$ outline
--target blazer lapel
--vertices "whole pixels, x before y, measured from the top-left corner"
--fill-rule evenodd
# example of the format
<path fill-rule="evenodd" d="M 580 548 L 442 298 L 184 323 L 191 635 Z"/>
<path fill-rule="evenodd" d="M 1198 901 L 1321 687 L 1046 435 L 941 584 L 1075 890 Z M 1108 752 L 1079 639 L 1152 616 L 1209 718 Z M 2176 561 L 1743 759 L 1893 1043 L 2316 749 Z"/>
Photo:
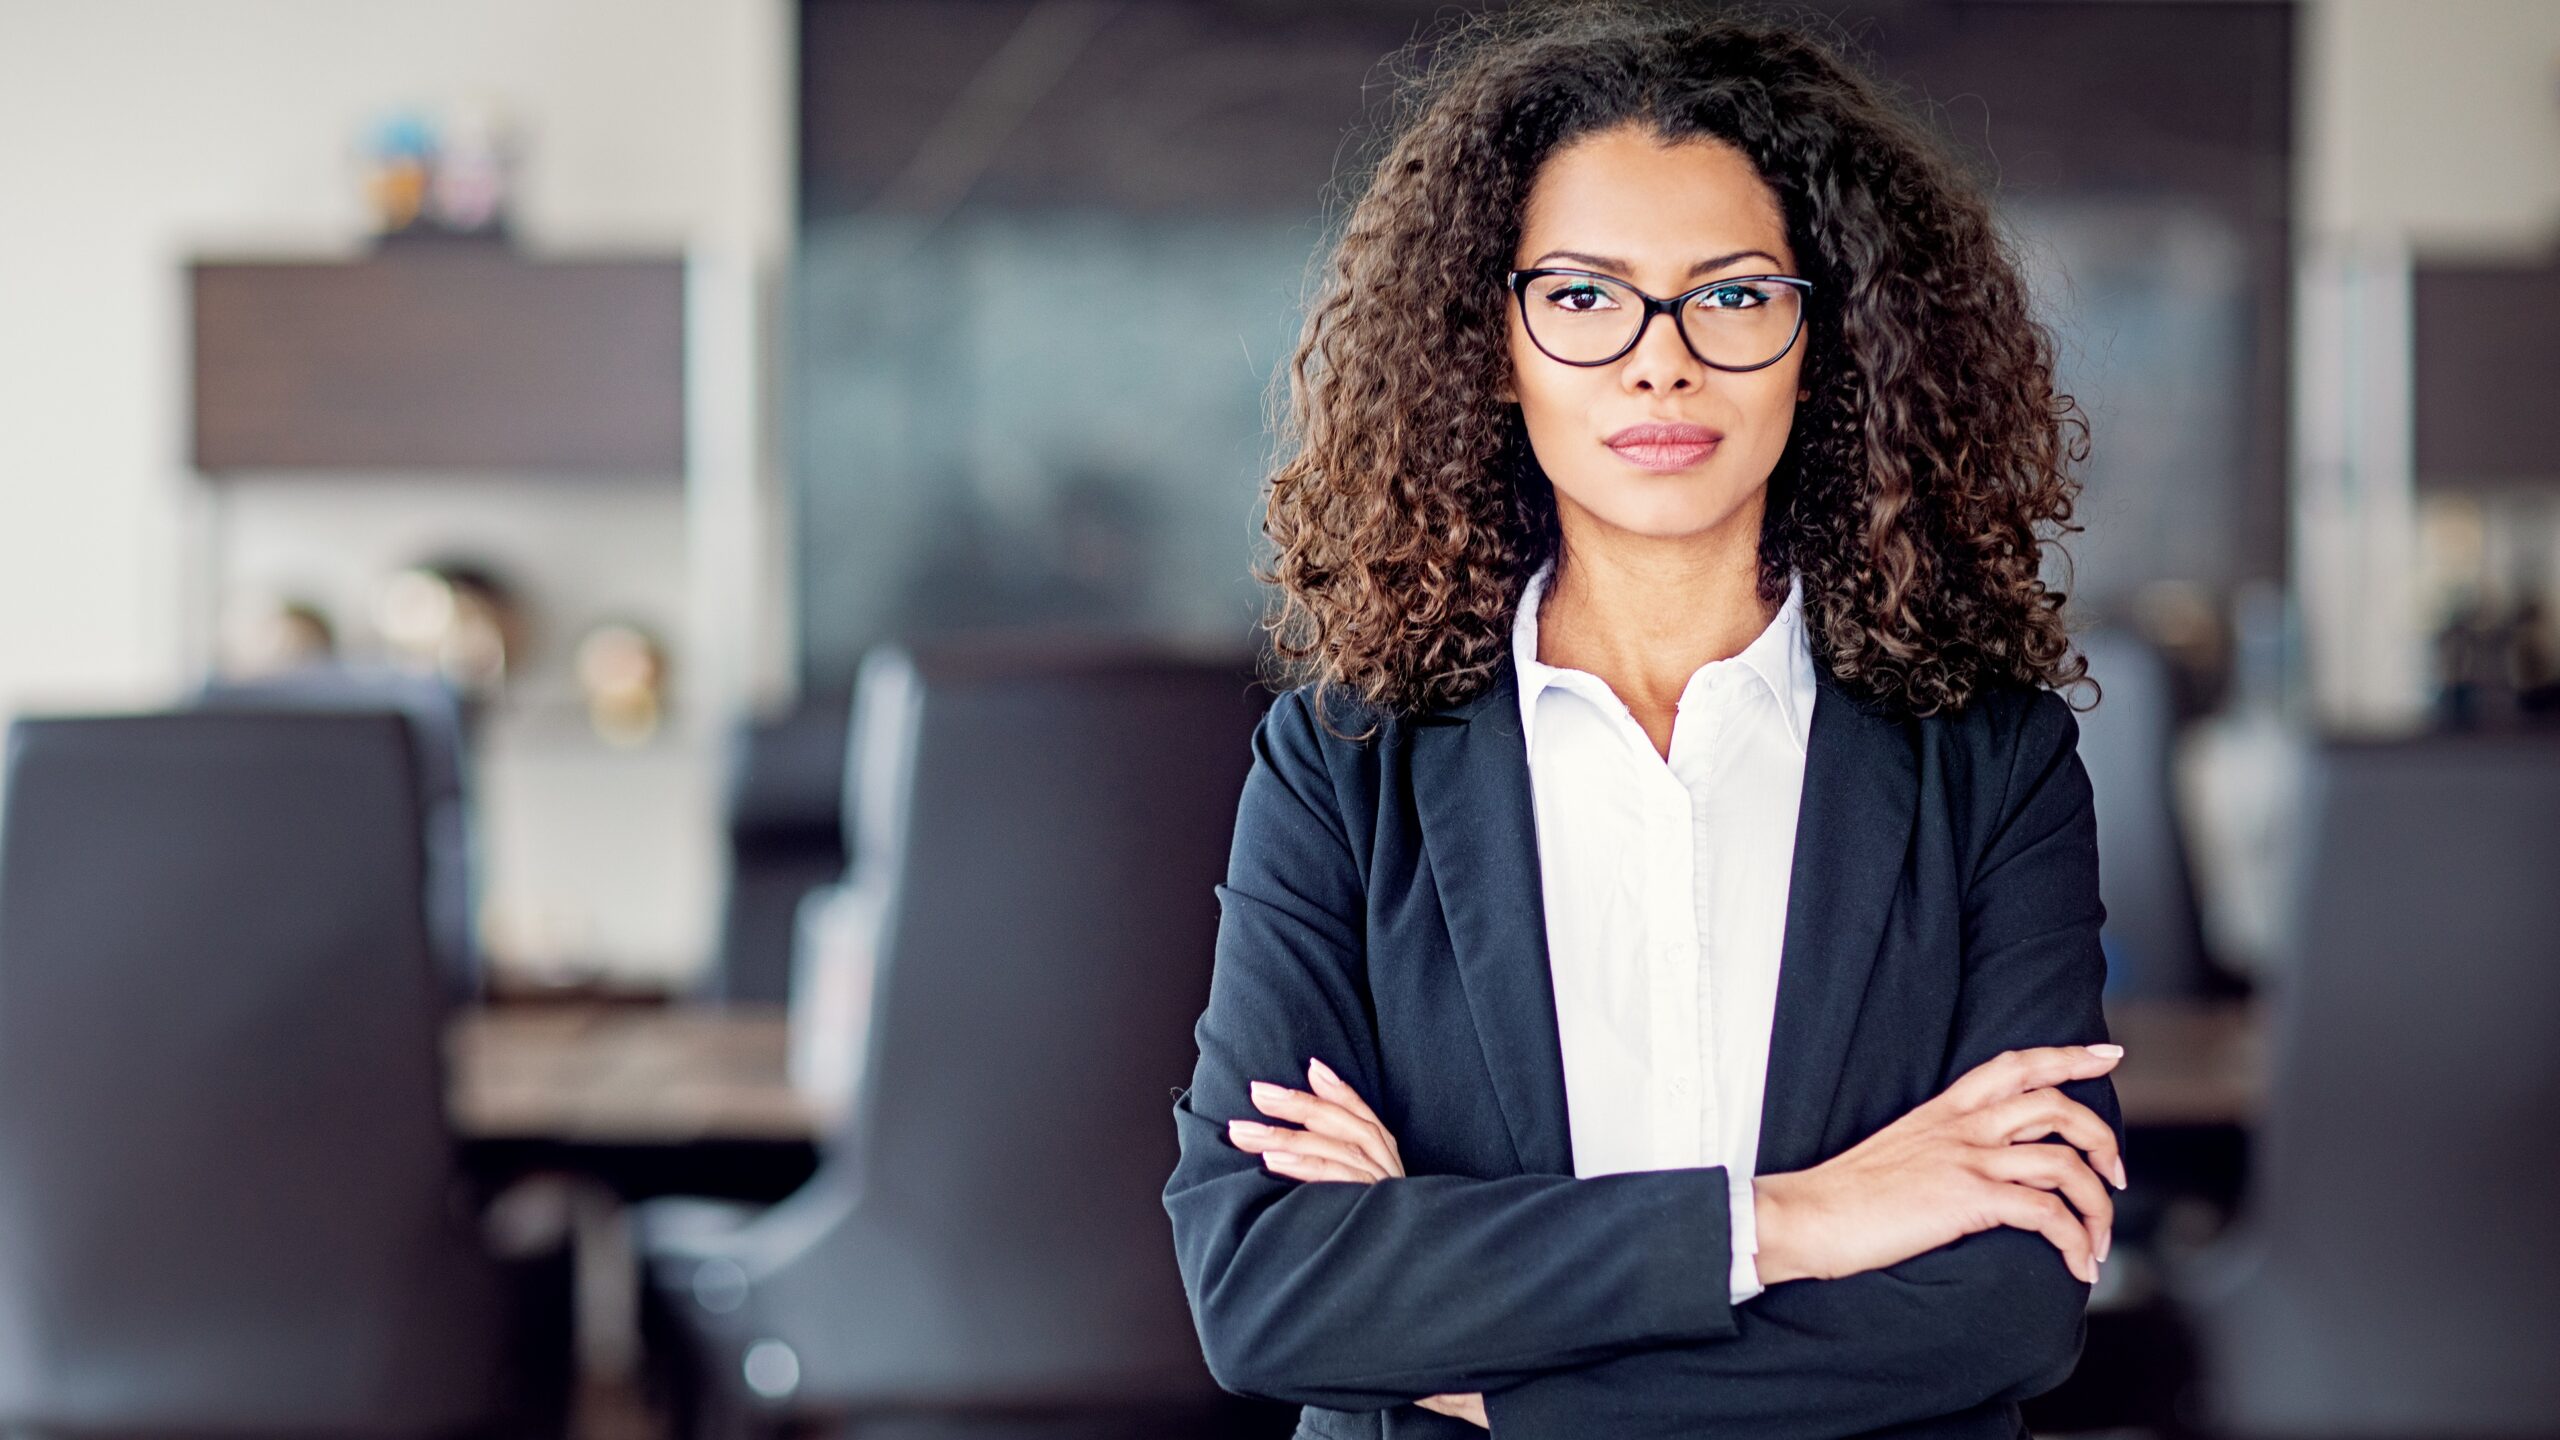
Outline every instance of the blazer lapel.
<path fill-rule="evenodd" d="M 1516 675 L 1507 656 L 1495 685 L 1474 700 L 1417 719 L 1410 750 L 1417 811 L 1429 864 L 1484 1057 L 1522 1173 L 1572 1174 L 1560 1041 L 1547 955 L 1541 881 L 1526 753 L 1519 720 Z"/>
<path fill-rule="evenodd" d="M 1819 696 L 1813 711 L 1792 865 L 1755 1173 L 1783 1173 L 1817 1162 L 1845 1067 L 1848 1044 L 1904 867 L 1917 804 L 1917 766 L 1907 725 L 1847 693 L 1825 667 L 1816 663 Z"/>

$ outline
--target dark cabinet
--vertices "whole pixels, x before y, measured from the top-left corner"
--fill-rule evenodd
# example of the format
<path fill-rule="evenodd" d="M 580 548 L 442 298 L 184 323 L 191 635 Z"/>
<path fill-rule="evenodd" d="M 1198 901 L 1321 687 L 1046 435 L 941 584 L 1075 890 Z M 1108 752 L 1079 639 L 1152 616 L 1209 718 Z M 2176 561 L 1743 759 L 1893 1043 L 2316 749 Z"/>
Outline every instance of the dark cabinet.
<path fill-rule="evenodd" d="M 364 259 L 330 262 L 202 261 L 189 266 L 192 327 L 192 460 L 200 471 L 453 470 L 678 478 L 684 471 L 684 264 L 676 258 L 532 260 L 498 244 L 446 244 L 407 249 L 391 245 Z"/>
<path fill-rule="evenodd" d="M 2422 488 L 2468 488 L 2547 484 L 2560 477 L 2560 341 L 2560 264 L 2421 263 L 2412 274 L 2413 446 L 2417 484 Z"/>

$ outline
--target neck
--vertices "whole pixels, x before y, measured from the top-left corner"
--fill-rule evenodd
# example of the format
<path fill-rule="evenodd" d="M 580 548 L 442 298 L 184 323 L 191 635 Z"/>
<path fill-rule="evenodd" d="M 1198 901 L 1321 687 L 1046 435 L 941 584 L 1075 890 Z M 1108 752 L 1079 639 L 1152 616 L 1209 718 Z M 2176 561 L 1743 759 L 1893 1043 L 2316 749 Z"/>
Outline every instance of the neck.
<path fill-rule="evenodd" d="M 1539 613 L 1538 659 L 1551 664 L 1597 674 L 1638 715 L 1668 715 L 1698 667 L 1738 654 L 1766 629 L 1780 606 L 1758 596 L 1757 513 L 1748 526 L 1721 526 L 1717 535 L 1673 543 L 1642 537 L 1577 536 L 1570 524 Z"/>

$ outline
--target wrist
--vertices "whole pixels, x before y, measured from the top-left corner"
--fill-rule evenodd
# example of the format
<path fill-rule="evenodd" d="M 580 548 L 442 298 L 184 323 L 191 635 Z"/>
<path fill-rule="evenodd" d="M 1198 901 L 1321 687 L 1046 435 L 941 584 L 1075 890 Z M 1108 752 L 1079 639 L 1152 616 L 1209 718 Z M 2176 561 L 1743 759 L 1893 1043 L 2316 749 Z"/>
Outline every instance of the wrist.
<path fill-rule="evenodd" d="M 1757 1236 L 1756 1268 L 1761 1285 L 1770 1286 L 1796 1279 L 1813 1278 L 1818 1274 L 1801 1253 L 1797 1229 L 1802 1210 L 1790 1202 L 1796 1197 L 1796 1174 L 1755 1176 L 1752 1182 L 1754 1223 Z"/>

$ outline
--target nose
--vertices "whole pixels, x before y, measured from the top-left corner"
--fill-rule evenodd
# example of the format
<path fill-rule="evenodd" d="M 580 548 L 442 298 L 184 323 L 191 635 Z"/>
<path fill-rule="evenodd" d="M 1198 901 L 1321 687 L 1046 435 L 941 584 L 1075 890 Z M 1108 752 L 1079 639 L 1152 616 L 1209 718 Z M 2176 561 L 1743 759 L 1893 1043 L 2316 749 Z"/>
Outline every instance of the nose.
<path fill-rule="evenodd" d="M 1685 392 L 1703 385 L 1705 367 L 1689 349 L 1671 313 L 1649 315 L 1635 345 L 1621 361 L 1621 381 L 1629 390 Z"/>

